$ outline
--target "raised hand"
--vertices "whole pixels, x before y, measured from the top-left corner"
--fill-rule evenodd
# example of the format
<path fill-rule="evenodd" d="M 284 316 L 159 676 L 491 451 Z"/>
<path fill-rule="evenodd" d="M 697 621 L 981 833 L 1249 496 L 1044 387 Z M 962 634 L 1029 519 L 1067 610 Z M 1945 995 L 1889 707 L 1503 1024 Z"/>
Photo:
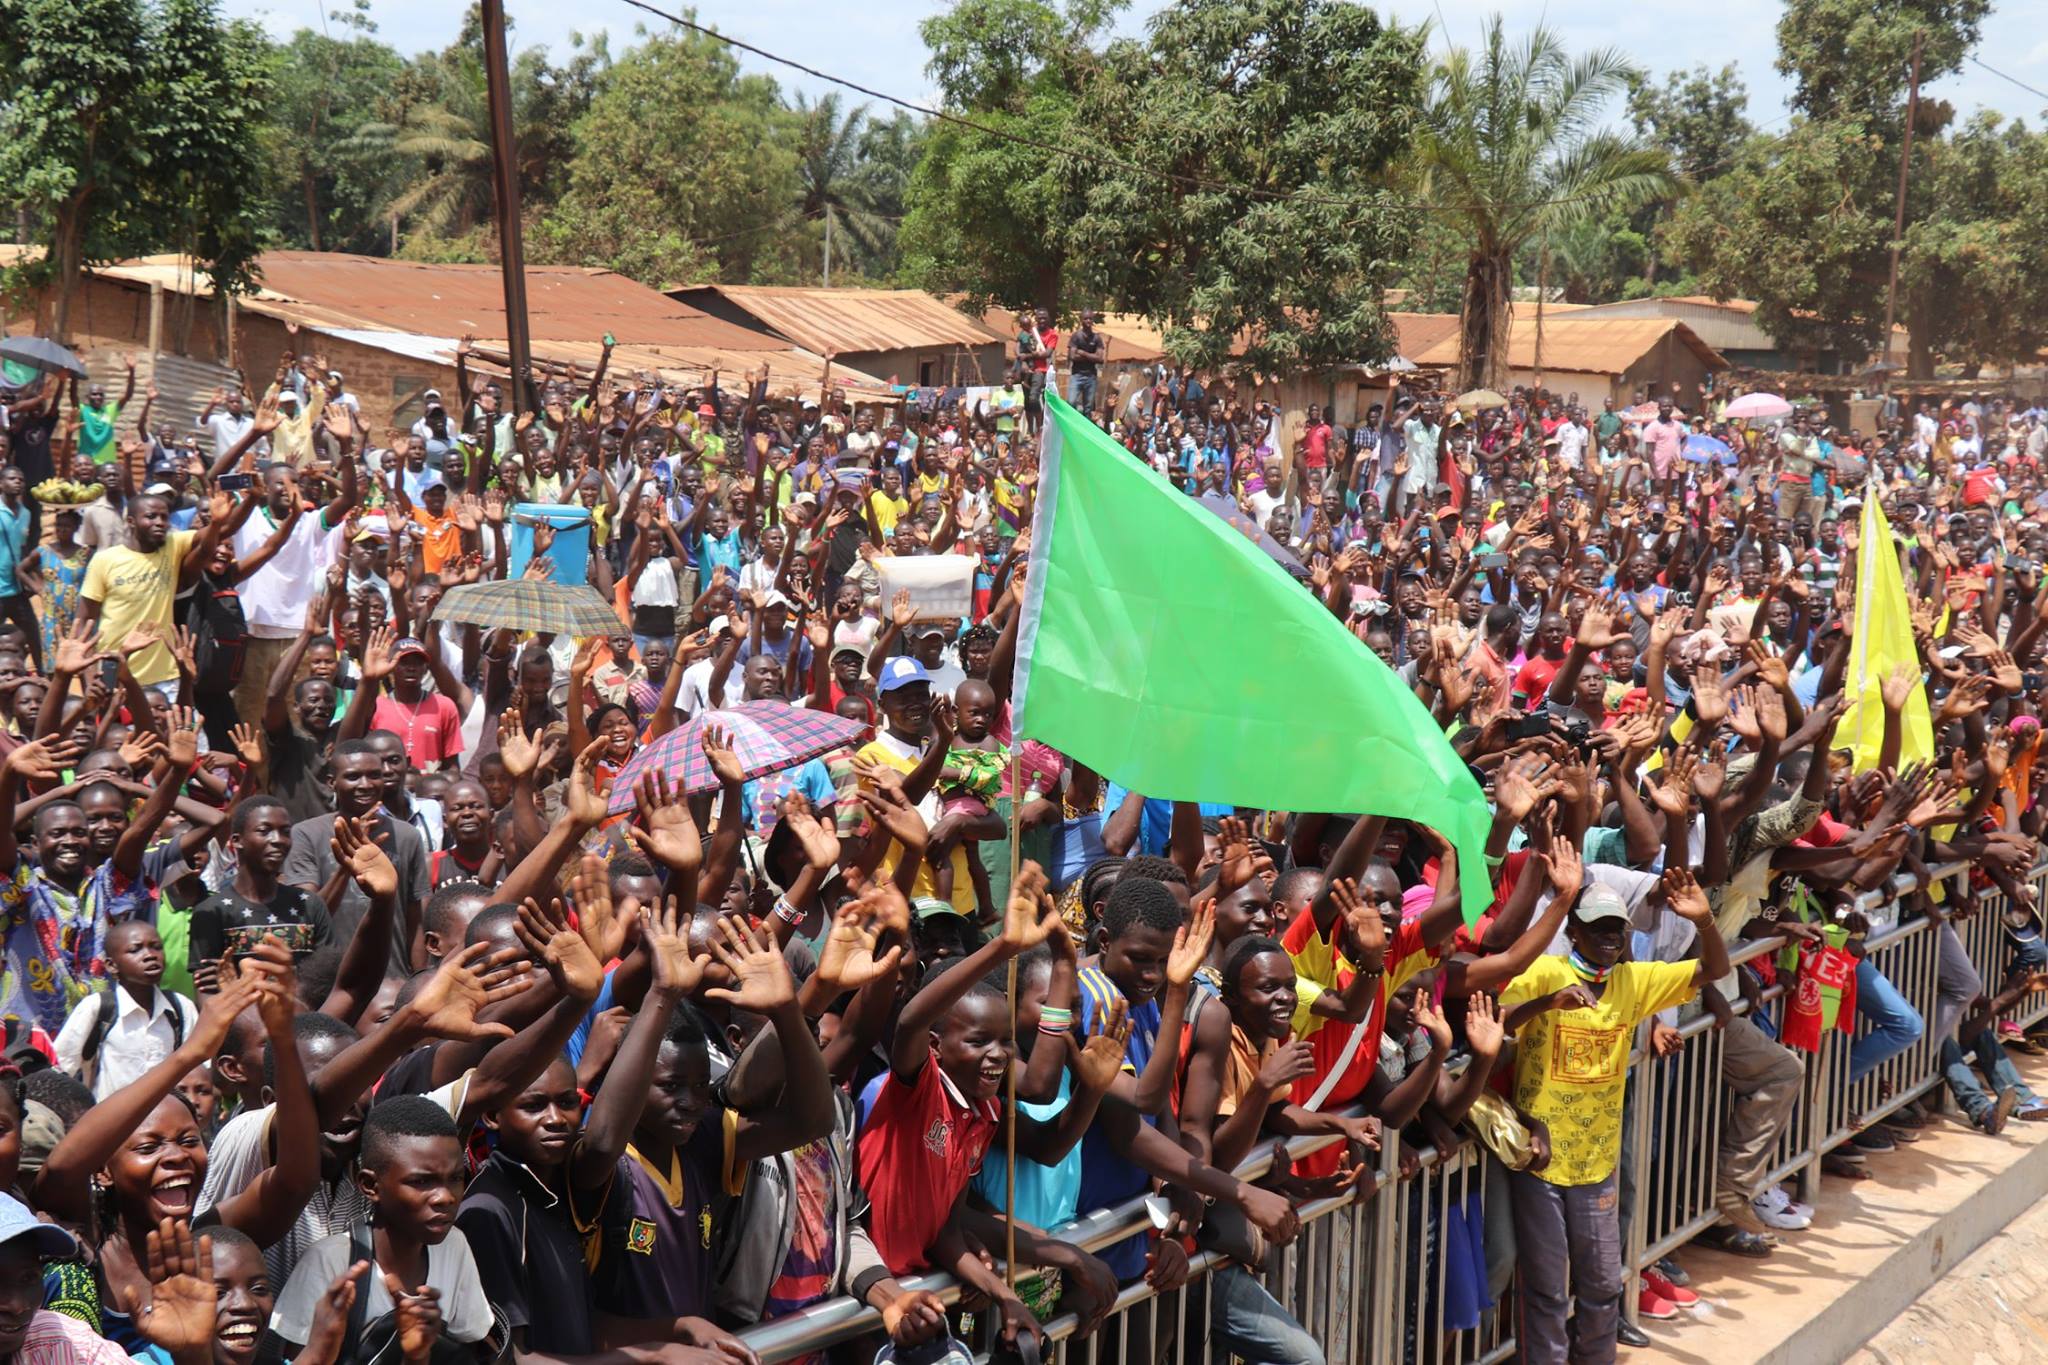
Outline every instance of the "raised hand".
<path fill-rule="evenodd" d="M 782 805 L 782 819 L 786 822 L 804 850 L 808 864 L 822 872 L 832 867 L 840 855 L 840 842 L 835 830 L 830 828 L 813 813 L 807 797 L 801 791 L 793 791 L 784 798 Z"/>
<path fill-rule="evenodd" d="M 880 936 L 874 926 L 883 913 L 877 903 L 878 891 L 872 886 L 861 899 L 842 905 L 818 951 L 817 977 L 838 993 L 855 990 L 899 967 L 904 949 L 896 945 L 877 957 L 875 951 Z"/>
<path fill-rule="evenodd" d="M 212 1238 L 203 1236 L 195 1241 L 189 1220 L 165 1218 L 145 1234 L 145 1270 L 150 1286 L 149 1298 L 134 1319 L 136 1327 L 152 1342 L 174 1358 L 190 1353 L 208 1353 L 216 1334 L 217 1291 L 214 1278 Z"/>
<path fill-rule="evenodd" d="M 1043 870 L 1034 862 L 1026 861 L 1021 868 L 1017 881 L 1013 884 L 1005 911 L 1001 936 L 1005 945 L 1015 953 L 1021 954 L 1046 941 L 1054 932 L 1065 932 L 1064 922 L 1050 894 Z"/>
<path fill-rule="evenodd" d="M 688 944 L 689 911 L 672 895 L 664 898 L 652 917 L 642 919 L 656 989 L 680 996 L 696 991 L 713 959 L 707 955 L 691 955 Z"/>
<path fill-rule="evenodd" d="M 510 1038 L 515 1032 L 508 1023 L 478 1021 L 477 1015 L 489 1006 L 511 998 L 531 988 L 535 982 L 530 963 L 518 956 L 517 950 L 507 949 L 484 960 L 491 950 L 488 943 L 476 943 L 446 957 L 413 998 L 408 1009 L 427 1035 L 453 1041 L 473 1041 Z"/>
<path fill-rule="evenodd" d="M 727 915 L 719 921 L 724 941 L 713 940 L 710 945 L 712 955 L 727 968 L 736 983 L 734 987 L 714 987 L 705 992 L 706 998 L 719 1000 L 751 1013 L 764 1014 L 796 1001 L 796 987 L 782 953 L 738 915 Z"/>
<path fill-rule="evenodd" d="M 395 669 L 396 657 L 394 650 L 397 636 L 389 625 L 380 625 L 371 630 L 366 640 L 361 667 L 362 678 L 367 682 L 380 682 L 389 677 Z"/>
<path fill-rule="evenodd" d="M 171 763 L 179 768 L 189 768 L 197 763 L 199 752 L 199 737 L 200 719 L 195 709 L 188 707 L 173 707 L 168 717 L 169 729 L 168 757 Z"/>
<path fill-rule="evenodd" d="M 1385 946 L 1384 922 L 1377 907 L 1369 903 L 1359 894 L 1356 881 L 1350 878 L 1336 878 L 1330 882 L 1327 889 L 1332 901 L 1348 931 L 1349 941 L 1346 946 L 1346 955 L 1361 965 L 1377 961 Z"/>
<path fill-rule="evenodd" d="M 869 790 L 859 790 L 857 798 L 870 816 L 888 836 L 907 850 L 923 851 L 928 841 L 929 831 L 921 814 L 905 797 L 899 784 L 882 783 Z"/>
<path fill-rule="evenodd" d="M 729 733 L 716 724 L 706 724 L 700 733 L 700 746 L 715 775 L 723 786 L 737 786 L 744 782 L 744 770 L 732 744 Z"/>
<path fill-rule="evenodd" d="M 330 846 L 337 864 L 347 869 L 351 877 L 371 900 L 395 896 L 398 888 L 398 875 L 394 865 L 376 842 L 372 826 L 367 816 L 353 821 L 337 815 Z"/>
<path fill-rule="evenodd" d="M 665 771 L 644 772 L 637 787 L 637 821 L 626 828 L 628 835 L 643 853 L 675 871 L 687 873 L 699 867 L 702 861 L 701 839 L 687 805 L 680 792 L 671 792 Z"/>
<path fill-rule="evenodd" d="M 499 753 L 509 777 L 515 780 L 535 771 L 541 753 L 537 734 L 529 735 L 523 728 L 518 707 L 511 707 L 501 714 L 498 727 Z"/>
<path fill-rule="evenodd" d="M 1497 1056 L 1504 1041 L 1504 1024 L 1493 996 L 1478 992 L 1467 999 L 1466 1034 L 1467 1045 L 1477 1058 L 1490 1058 Z"/>
<path fill-rule="evenodd" d="M 586 851 L 572 875 L 569 888 L 569 903 L 576 913 L 578 930 L 599 963 L 612 963 L 623 955 L 637 912 L 632 906 L 621 908 L 614 905 L 605 859 Z"/>
<path fill-rule="evenodd" d="M 519 908 L 513 931 L 533 962 L 543 965 L 563 994 L 585 1001 L 596 999 L 602 985 L 603 969 L 580 934 L 569 926 L 560 901 L 555 900 L 545 907 L 529 896 Z"/>
<path fill-rule="evenodd" d="M 130 769 L 138 772 L 143 771 L 162 755 L 164 747 L 162 739 L 152 731 L 137 731 L 117 749 L 118 756 Z"/>
<path fill-rule="evenodd" d="M 1683 866 L 1666 869 L 1662 877 L 1662 886 L 1671 909 L 1684 918 L 1705 930 L 1711 929 L 1713 920 L 1711 907 L 1706 894 L 1700 887 L 1692 872 Z"/>
<path fill-rule="evenodd" d="M 16 776 L 37 782 L 54 781 L 61 775 L 61 771 L 77 758 L 82 749 L 74 743 L 46 740 L 21 745 L 8 753 L 0 767 Z"/>
<path fill-rule="evenodd" d="M 263 764 L 265 757 L 264 743 L 261 731 L 244 723 L 238 723 L 230 730 L 231 741 L 238 756 L 244 764 L 252 768 L 259 767 Z"/>
<path fill-rule="evenodd" d="M 77 619 L 67 635 L 60 640 L 52 664 L 52 675 L 76 676 L 84 673 L 104 660 L 116 657 L 112 652 L 100 650 L 97 646 L 97 626 Z"/>
<path fill-rule="evenodd" d="M 576 759 L 563 803 L 565 813 L 573 820 L 588 828 L 595 828 L 607 818 L 609 807 L 607 797 L 597 791 L 596 767 L 609 741 L 601 736 L 592 741 Z"/>
<path fill-rule="evenodd" d="M 1080 1087 L 1085 1091 L 1104 1092 L 1122 1071 L 1126 1058 L 1126 1049 L 1131 1030 L 1127 1003 L 1120 994 L 1112 998 L 1109 1010 L 1100 1016 L 1097 1027 L 1080 1048 L 1074 1062 Z"/>
<path fill-rule="evenodd" d="M 1919 675 L 1907 665 L 1897 665 L 1880 683 L 1881 702 L 1887 710 L 1898 711 L 1904 708 L 1915 684 L 1919 682 Z"/>
<path fill-rule="evenodd" d="M 1190 984 L 1206 961 L 1214 930 L 1215 912 L 1215 899 L 1204 897 L 1192 906 L 1187 920 L 1177 929 L 1167 963 L 1167 979 L 1171 985 L 1185 987 Z M 1026 864 L 1035 868 L 1037 864 Z"/>

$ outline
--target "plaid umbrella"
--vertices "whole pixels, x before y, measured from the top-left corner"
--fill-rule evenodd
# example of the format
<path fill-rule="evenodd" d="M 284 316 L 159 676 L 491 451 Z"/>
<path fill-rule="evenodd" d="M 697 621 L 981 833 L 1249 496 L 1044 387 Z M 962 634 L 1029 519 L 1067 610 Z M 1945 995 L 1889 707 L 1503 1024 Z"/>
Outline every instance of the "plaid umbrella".
<path fill-rule="evenodd" d="M 854 742 L 866 727 L 863 722 L 844 719 L 830 712 L 797 707 L 779 701 L 760 700 L 723 710 L 705 711 L 636 752 L 617 773 L 610 788 L 610 810 L 616 814 L 636 807 L 635 789 L 642 774 L 659 771 L 667 775 L 672 788 L 679 785 L 684 795 L 714 791 L 720 786 L 701 747 L 700 737 L 707 726 L 723 728 L 748 780 L 789 769 Z"/>
<path fill-rule="evenodd" d="M 595 590 L 586 585 L 565 585 L 542 580 L 522 578 L 460 585 L 447 589 L 431 614 L 431 619 L 472 624 L 488 629 L 502 628 L 583 638 L 607 636 L 624 628 L 616 612 Z"/>

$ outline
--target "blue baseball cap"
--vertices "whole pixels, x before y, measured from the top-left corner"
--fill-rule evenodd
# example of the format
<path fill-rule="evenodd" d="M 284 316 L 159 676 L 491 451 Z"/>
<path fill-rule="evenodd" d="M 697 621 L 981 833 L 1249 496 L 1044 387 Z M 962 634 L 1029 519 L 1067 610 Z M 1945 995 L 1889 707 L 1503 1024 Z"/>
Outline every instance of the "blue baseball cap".
<path fill-rule="evenodd" d="M 907 656 L 897 656 L 886 661 L 882 668 L 877 685 L 878 693 L 885 694 L 899 687 L 919 683 L 929 684 L 931 680 L 928 671 L 914 658 Z"/>
<path fill-rule="evenodd" d="M 49 1260 L 71 1259 L 79 1255 L 78 1243 L 71 1233 L 60 1227 L 40 1222 L 26 1205 L 10 1195 L 0 1195 L 0 1245 L 26 1239 L 30 1250 L 40 1259 Z"/>

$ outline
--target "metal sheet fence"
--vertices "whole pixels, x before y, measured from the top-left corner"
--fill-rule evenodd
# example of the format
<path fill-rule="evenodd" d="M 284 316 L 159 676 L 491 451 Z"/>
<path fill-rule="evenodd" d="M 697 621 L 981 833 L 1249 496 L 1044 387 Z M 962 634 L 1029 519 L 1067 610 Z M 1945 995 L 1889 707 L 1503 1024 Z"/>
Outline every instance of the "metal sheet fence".
<path fill-rule="evenodd" d="M 1513 1254 L 1506 1171 L 1485 1148 L 1469 1140 L 1446 1160 L 1423 1148 L 1410 1176 L 1400 1177 L 1400 1138 L 1389 1132 L 1375 1176 L 1351 1193 L 1303 1208 L 1301 1236 L 1268 1256 L 1259 1277 L 1336 1365 L 1490 1365 L 1513 1356 Z M 1722 1070 L 1722 1034 L 1705 1014 L 1680 1025 L 1684 1046 L 1671 1057 L 1640 1054 L 1631 1061 L 1623 1150 L 1624 1247 L 1631 1278 L 1624 1301 L 1634 1313 L 1636 1276 L 1716 1222 L 1717 1158 L 1727 1096 Z M 1851 1084 L 1849 1033 L 1831 1032 L 1817 1053 L 1797 1053 L 1803 1068 L 1800 1096 L 1771 1162 L 1773 1180 L 1795 1179 L 1808 1200 L 1821 1179 L 1821 1159 L 1864 1126 L 1943 1084 L 1938 1038 L 1941 927 L 1924 917 L 1898 925 L 1895 905 L 1909 890 L 1889 887 L 1864 899 L 1887 927 L 1869 938 L 1868 958 L 1927 1025 L 1914 1043 Z M 1211 1278 L 1226 1262 L 1213 1252 L 1193 1255 L 1188 1286 L 1157 1295 L 1141 1281 L 1125 1288 L 1113 1313 L 1096 1333 L 1077 1339 L 1071 1313 L 1044 1324 L 1058 1365 L 1221 1364 L 1230 1359 L 1211 1331 Z M 879 1314 L 850 1299 L 836 1299 L 740 1334 L 767 1365 L 879 1334 Z M 1952 927 L 1989 992 L 2004 980 L 2010 955 L 2000 920 L 2005 898 L 1995 891 L 1980 897 L 1980 910 Z M 1142 1200 L 1053 1229 L 1055 1235 L 1093 1251 L 1149 1226 Z M 1787 987 L 1782 981 L 1765 992 L 1757 1010 L 1775 1035 Z M 2048 992 L 2026 998 L 2014 1018 L 2029 1026 L 2048 1016 Z M 945 1274 L 905 1281 L 956 1302 L 959 1289 Z M 1785 946 L 1775 938 L 1734 954 L 1738 963 Z M 2029 874 L 2037 899 L 2048 893 L 2048 865 Z M 1333 1141 L 1316 1137 L 1288 1144 L 1297 1157 Z M 1270 1150 L 1239 1173 L 1253 1179 L 1270 1165 Z M 1951 865 L 1936 870 L 1958 889 L 1965 869 Z"/>

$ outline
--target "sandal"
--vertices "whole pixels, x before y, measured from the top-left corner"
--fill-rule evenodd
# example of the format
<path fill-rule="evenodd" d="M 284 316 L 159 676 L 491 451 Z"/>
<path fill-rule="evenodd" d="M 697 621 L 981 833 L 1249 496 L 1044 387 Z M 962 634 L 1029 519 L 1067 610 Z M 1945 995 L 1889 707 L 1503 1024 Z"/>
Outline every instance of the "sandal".
<path fill-rule="evenodd" d="M 1822 1157 L 1822 1168 L 1825 1175 L 1853 1181 L 1873 1178 L 1872 1174 L 1863 1164 L 1851 1161 L 1834 1153 L 1828 1153 Z"/>
<path fill-rule="evenodd" d="M 1730 1254 L 1753 1259 L 1767 1258 L 1773 1253 L 1776 1243 L 1770 1238 L 1724 1225 L 1718 1225 L 1701 1234 L 1696 1240 L 1701 1245 Z"/>

